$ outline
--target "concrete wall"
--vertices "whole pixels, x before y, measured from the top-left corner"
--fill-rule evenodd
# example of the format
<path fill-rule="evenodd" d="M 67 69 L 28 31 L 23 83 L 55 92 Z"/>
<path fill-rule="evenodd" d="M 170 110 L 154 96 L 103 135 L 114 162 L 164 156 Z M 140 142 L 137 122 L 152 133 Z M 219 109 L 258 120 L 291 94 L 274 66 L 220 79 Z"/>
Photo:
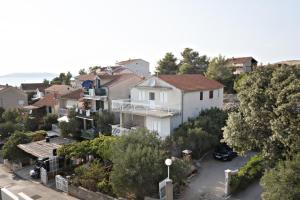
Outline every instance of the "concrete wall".
<path fill-rule="evenodd" d="M 17 88 L 13 87 L 9 87 L 9 88 L 2 89 L 3 91 L 0 90 L 0 107 L 2 107 L 5 109 L 19 108 L 23 106 L 24 105 L 28 105 L 27 94 L 25 93 L 21 90 Z M 23 101 L 23 105 L 22 103 Z"/>
<path fill-rule="evenodd" d="M 202 110 L 208 109 L 214 107 L 220 108 L 220 110 L 223 106 L 223 88 L 219 89 L 217 89 L 213 90 L 213 97 L 211 100 L 209 97 L 209 91 L 203 91 L 203 100 L 200 100 L 200 91 L 194 92 L 184 93 L 183 98 L 184 103 L 183 106 L 183 122 L 187 121 L 189 117 L 190 118 L 193 118 L 197 117 Z"/>
<path fill-rule="evenodd" d="M 81 187 L 77 187 L 70 185 L 68 187 L 68 192 L 70 195 L 83 200 L 114 200 L 116 199 L 112 197 L 98 192 L 93 192 Z"/>

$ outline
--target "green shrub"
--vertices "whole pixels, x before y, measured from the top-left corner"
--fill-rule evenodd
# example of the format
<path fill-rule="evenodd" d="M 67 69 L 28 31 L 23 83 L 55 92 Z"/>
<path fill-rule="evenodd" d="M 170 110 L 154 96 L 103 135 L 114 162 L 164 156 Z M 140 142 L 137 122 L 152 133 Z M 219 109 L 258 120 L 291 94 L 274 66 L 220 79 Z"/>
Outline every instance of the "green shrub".
<path fill-rule="evenodd" d="M 29 116 L 26 116 L 24 119 L 24 127 L 25 131 L 36 131 L 38 128 L 39 123 L 38 122 L 37 118 Z"/>
<path fill-rule="evenodd" d="M 1 123 L 0 126 L 0 138 L 3 139 L 7 138 L 14 133 L 17 128 L 13 122 L 7 121 L 9 122 Z"/>
<path fill-rule="evenodd" d="M 21 114 L 18 109 L 9 109 L 7 110 L 2 114 L 2 118 L 7 122 L 9 121 L 15 123 L 19 121 L 20 121 Z"/>
<path fill-rule="evenodd" d="M 24 152 L 16 146 L 19 144 L 23 144 L 28 143 L 31 141 L 29 136 L 26 134 L 22 132 L 14 132 L 16 133 L 12 134 L 4 145 L 2 150 L 2 154 L 3 158 L 15 161 L 22 160 L 24 157 Z"/>
<path fill-rule="evenodd" d="M 244 189 L 250 184 L 254 181 L 259 179 L 263 174 L 264 170 L 264 161 L 263 157 L 259 154 L 254 156 L 244 165 L 244 166 L 240 168 L 237 175 L 233 175 L 230 182 L 231 191 L 233 192 L 242 190 Z"/>
<path fill-rule="evenodd" d="M 52 128 L 52 124 L 56 124 L 58 121 L 57 122 L 58 116 L 55 114 L 47 114 L 44 118 L 44 127 L 42 127 L 46 130 L 51 130 Z"/>
<path fill-rule="evenodd" d="M 32 142 L 37 141 L 39 141 L 45 139 L 46 135 L 47 137 L 47 132 L 43 130 L 38 130 L 40 131 L 30 132 L 26 132 L 25 134 L 30 138 Z"/>

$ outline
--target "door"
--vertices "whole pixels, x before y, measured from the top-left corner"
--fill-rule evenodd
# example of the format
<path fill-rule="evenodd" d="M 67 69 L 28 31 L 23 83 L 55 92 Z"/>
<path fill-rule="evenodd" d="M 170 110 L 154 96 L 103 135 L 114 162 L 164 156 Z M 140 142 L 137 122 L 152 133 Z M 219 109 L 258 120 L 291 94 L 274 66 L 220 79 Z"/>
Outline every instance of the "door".
<path fill-rule="evenodd" d="M 149 92 L 149 102 L 150 108 L 153 108 L 151 109 L 155 108 L 155 93 L 153 92 Z"/>

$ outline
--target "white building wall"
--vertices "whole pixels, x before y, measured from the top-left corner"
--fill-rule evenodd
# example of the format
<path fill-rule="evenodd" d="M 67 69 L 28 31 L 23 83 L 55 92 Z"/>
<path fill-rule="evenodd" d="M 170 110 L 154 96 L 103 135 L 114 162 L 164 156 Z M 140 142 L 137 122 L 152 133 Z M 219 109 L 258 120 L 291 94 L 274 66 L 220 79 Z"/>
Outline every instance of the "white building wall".
<path fill-rule="evenodd" d="M 170 135 L 171 131 L 170 126 L 170 118 L 159 118 L 150 116 L 146 116 L 146 128 L 149 130 L 153 131 L 157 131 L 160 137 L 165 138 L 165 137 Z"/>
<path fill-rule="evenodd" d="M 148 77 L 150 74 L 149 66 L 149 62 L 145 61 L 141 59 L 137 59 L 139 60 L 132 60 L 132 61 L 122 65 L 122 66 L 127 68 L 134 72 L 135 73 L 142 76 Z"/>
<path fill-rule="evenodd" d="M 222 109 L 223 105 L 223 88 L 219 89 L 217 89 L 213 90 L 213 98 L 209 100 L 209 91 L 203 91 L 203 100 L 200 100 L 200 91 L 185 93 L 184 94 L 183 98 L 184 102 L 183 107 L 183 122 L 187 122 L 188 118 L 193 118 L 197 117 L 202 110 L 208 109 L 214 107 L 216 107 Z"/>
<path fill-rule="evenodd" d="M 153 77 L 138 85 L 142 87 L 136 87 L 132 88 L 131 93 L 131 101 L 134 102 L 149 103 L 149 97 L 151 92 L 155 92 L 155 96 L 154 105 L 167 107 L 174 109 L 181 110 L 181 91 L 173 86 L 161 81 L 155 77 Z M 154 87 L 152 88 L 148 86 L 152 84 L 151 83 L 152 79 L 153 80 L 157 81 L 156 84 L 162 87 L 167 87 L 165 88 Z"/>

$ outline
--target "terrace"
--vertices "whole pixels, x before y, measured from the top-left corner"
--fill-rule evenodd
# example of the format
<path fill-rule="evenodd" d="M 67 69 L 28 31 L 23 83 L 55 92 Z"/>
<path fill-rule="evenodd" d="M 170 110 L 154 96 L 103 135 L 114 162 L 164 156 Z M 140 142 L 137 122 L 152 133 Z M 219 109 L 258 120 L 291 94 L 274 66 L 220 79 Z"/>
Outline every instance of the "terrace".
<path fill-rule="evenodd" d="M 149 115 L 157 117 L 169 117 L 180 113 L 180 106 L 178 105 L 158 105 L 154 104 L 149 101 L 132 101 L 129 99 L 124 99 L 120 100 L 112 100 L 112 110 L 116 112 L 131 113 L 138 115 L 144 116 Z"/>

